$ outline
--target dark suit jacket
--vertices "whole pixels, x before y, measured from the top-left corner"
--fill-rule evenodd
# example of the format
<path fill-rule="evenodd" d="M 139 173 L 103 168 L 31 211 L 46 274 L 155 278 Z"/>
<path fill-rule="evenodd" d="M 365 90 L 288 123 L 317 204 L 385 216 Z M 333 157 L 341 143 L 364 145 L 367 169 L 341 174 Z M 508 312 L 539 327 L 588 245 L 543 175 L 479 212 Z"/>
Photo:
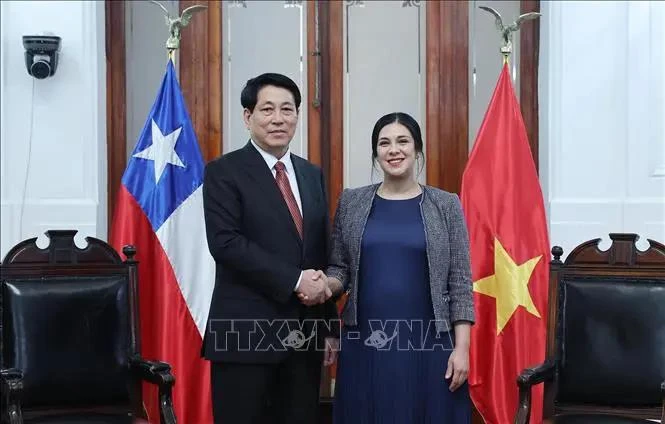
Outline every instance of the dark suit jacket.
<path fill-rule="evenodd" d="M 203 346 L 203 356 L 214 361 L 257 363 L 272 363 L 285 359 L 294 348 L 311 350 L 321 343 L 322 337 L 331 335 L 319 321 L 314 328 L 314 319 L 337 319 L 337 312 L 333 302 L 309 308 L 302 305 L 293 291 L 301 271 L 312 268 L 326 270 L 328 251 L 329 214 L 322 170 L 297 156 L 291 155 L 302 203 L 304 236 L 301 241 L 286 204 L 271 172 L 261 155 L 250 142 L 245 147 L 222 156 L 206 165 L 203 188 L 204 209 L 208 245 L 216 264 L 216 279 Z M 308 341 L 304 344 L 300 343 L 303 335 Z M 300 328 L 305 320 L 307 325 Z"/>

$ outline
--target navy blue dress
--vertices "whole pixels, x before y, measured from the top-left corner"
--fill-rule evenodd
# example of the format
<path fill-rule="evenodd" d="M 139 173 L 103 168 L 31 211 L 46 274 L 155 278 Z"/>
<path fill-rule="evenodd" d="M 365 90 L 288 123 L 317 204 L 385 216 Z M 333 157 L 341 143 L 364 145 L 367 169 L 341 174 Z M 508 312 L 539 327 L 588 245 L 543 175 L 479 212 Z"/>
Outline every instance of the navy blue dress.
<path fill-rule="evenodd" d="M 387 200 L 376 195 L 363 235 L 358 285 L 358 326 L 343 328 L 339 357 L 334 408 L 334 423 L 339 424 L 369 424 L 406 423 L 469 424 L 471 419 L 471 404 L 467 383 L 454 392 L 449 391 L 450 381 L 443 379 L 452 347 L 453 333 L 436 333 L 427 266 L 425 233 L 420 211 L 421 196 L 405 200 Z"/>

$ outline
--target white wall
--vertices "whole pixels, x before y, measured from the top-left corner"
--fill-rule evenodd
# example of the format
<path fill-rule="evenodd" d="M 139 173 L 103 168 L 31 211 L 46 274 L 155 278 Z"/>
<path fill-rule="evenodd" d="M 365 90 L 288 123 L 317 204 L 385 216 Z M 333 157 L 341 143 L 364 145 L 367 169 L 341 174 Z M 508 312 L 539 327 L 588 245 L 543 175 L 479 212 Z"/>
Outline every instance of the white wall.
<path fill-rule="evenodd" d="M 648 237 L 665 243 L 665 30 L 665 3 L 657 1 L 561 2 L 542 2 L 540 77 L 540 107 L 541 175 L 549 208 L 551 243 L 561 245 L 566 254 L 579 243 L 597 237 L 604 237 L 603 247 L 609 246 L 607 234 L 611 232 L 633 232 L 641 235 L 640 247 L 645 248 Z"/>
<path fill-rule="evenodd" d="M 46 230 L 54 228 L 79 229 L 79 236 L 90 235 L 106 238 L 106 162 L 104 6 L 103 2 L 57 1 L 1 1 L 0 6 L 1 21 L 0 100 L 1 119 L 0 158 L 0 201 L 1 233 L 0 256 L 4 257 L 10 247 L 22 239 L 40 235 Z M 44 80 L 35 80 L 27 74 L 21 36 L 41 33 L 45 30 L 63 38 L 60 59 L 55 76 Z"/>

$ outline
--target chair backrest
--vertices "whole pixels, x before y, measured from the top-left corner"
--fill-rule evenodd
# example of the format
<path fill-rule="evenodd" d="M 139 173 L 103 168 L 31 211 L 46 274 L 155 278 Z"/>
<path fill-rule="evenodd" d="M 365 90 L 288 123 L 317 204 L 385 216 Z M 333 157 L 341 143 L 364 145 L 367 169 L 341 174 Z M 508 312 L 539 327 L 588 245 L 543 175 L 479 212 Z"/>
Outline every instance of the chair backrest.
<path fill-rule="evenodd" d="M 129 377 L 128 358 L 137 353 L 138 342 L 135 275 L 136 271 L 132 249 L 125 249 L 129 259 L 124 263 L 114 249 L 103 241 L 87 237 L 88 246 L 80 250 L 74 243 L 75 231 L 48 231 L 50 243 L 46 249 L 37 248 L 36 238 L 21 242 L 7 254 L 1 266 L 1 296 L 2 368 L 17 368 L 23 372 L 22 404 L 24 409 L 37 408 L 69 408 L 99 406 L 128 405 L 135 389 Z"/>
<path fill-rule="evenodd" d="M 548 341 L 548 356 L 556 358 L 558 366 L 558 384 L 555 388 L 556 409 L 564 411 L 567 406 L 578 410 L 585 405 L 600 413 L 602 409 L 623 411 L 627 415 L 658 417 L 662 397 L 659 386 L 665 379 L 665 246 L 649 239 L 650 249 L 640 253 L 635 246 L 638 236 L 634 234 L 609 234 L 613 244 L 606 252 L 598 249 L 599 239 L 583 243 L 571 252 L 563 264 L 556 257 L 552 264 L 550 297 L 557 302 L 550 302 L 550 327 Z M 552 251 L 560 256 L 561 248 Z"/>

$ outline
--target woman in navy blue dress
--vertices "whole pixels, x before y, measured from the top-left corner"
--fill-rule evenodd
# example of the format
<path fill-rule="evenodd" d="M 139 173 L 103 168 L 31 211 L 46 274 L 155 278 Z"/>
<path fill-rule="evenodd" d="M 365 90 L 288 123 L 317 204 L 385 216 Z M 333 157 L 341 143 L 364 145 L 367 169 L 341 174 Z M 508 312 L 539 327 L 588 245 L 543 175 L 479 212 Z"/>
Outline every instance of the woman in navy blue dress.
<path fill-rule="evenodd" d="M 467 233 L 459 200 L 456 195 L 417 183 L 416 162 L 423 157 L 423 144 L 419 126 L 413 118 L 403 113 L 393 113 L 378 119 L 372 134 L 373 158 L 383 171 L 384 178 L 381 184 L 344 191 L 338 206 L 332 236 L 332 253 L 327 275 L 330 288 L 336 294 L 346 291 L 349 295 L 342 317 L 344 323 L 340 346 L 334 409 L 334 422 L 339 424 L 354 423 L 439 423 L 462 424 L 470 423 L 471 405 L 466 379 L 469 367 L 470 327 L 474 321 Z"/>

